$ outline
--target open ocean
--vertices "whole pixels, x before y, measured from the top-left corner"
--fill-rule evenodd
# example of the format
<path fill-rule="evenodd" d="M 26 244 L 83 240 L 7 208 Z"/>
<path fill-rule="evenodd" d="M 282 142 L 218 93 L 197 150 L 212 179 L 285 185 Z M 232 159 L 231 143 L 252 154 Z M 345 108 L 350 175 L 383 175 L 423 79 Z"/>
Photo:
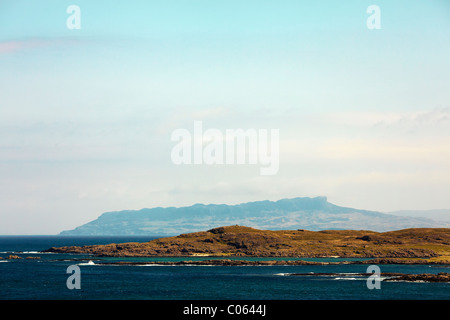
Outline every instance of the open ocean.
<path fill-rule="evenodd" d="M 381 288 L 369 290 L 367 286 L 367 278 L 355 273 L 366 273 L 368 265 L 288 266 L 169 266 L 158 265 L 156 261 L 185 260 L 203 260 L 211 258 L 128 258 L 129 261 L 148 261 L 146 265 L 140 266 L 99 265 L 97 259 L 109 261 L 122 261 L 127 259 L 121 258 L 98 258 L 86 255 L 43 253 L 39 251 L 55 246 L 99 244 L 150 241 L 153 237 L 72 237 L 50 236 L 0 236 L 0 300 L 204 300 L 331 300 L 450 300 L 450 283 L 381 282 Z M 447 266 L 415 265 L 380 265 L 381 272 L 420 273 L 429 273 L 450 272 Z M 66 282 L 71 273 L 67 273 L 67 268 L 72 265 L 79 265 L 81 289 L 68 289 Z M 5 257 L 12 254 L 24 257 L 40 257 L 40 259 L 28 259 L 6 260 Z M 292 273 L 309 273 L 311 276 L 287 276 Z M 316 261 L 338 261 L 334 258 L 326 259 L 304 259 Z M 340 273 L 340 275 L 319 276 L 318 273 Z M 70 259 L 88 259 L 85 261 L 75 261 Z"/>

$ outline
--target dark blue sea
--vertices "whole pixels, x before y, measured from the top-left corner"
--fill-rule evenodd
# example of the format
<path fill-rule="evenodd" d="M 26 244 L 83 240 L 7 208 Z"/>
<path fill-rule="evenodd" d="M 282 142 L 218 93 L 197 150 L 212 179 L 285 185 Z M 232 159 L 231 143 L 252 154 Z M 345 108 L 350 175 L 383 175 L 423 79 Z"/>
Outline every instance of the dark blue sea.
<path fill-rule="evenodd" d="M 184 258 L 130 258 L 126 261 L 136 261 L 149 262 L 144 265 L 135 266 L 125 265 L 100 265 L 101 261 L 122 261 L 126 258 L 99 258 L 86 255 L 43 253 L 39 251 L 58 246 L 99 244 L 150 241 L 153 237 L 88 237 L 34 236 L 0 236 L 0 300 L 199 300 L 367 300 L 450 300 L 450 283 L 380 282 L 380 289 L 368 289 L 367 278 L 356 274 L 366 272 L 368 265 L 358 264 L 315 266 L 197 266 L 190 265 L 178 266 L 158 265 L 157 261 L 180 260 L 188 260 Z M 421 265 L 380 265 L 381 272 L 412 273 L 429 273 L 450 272 L 449 266 Z M 66 272 L 70 265 L 78 265 L 80 272 L 80 289 L 69 289 L 66 283 L 71 274 Z M 6 260 L 7 255 L 17 255 L 25 259 Z M 307 259 L 318 261 L 339 261 L 335 257 L 325 259 Z M 308 276 L 288 276 L 294 273 L 308 274 Z M 209 258 L 197 257 L 188 259 L 204 260 Z M 322 273 L 339 273 L 327 276 L 319 275 Z M 39 259 L 26 259 L 26 257 L 39 257 Z"/>

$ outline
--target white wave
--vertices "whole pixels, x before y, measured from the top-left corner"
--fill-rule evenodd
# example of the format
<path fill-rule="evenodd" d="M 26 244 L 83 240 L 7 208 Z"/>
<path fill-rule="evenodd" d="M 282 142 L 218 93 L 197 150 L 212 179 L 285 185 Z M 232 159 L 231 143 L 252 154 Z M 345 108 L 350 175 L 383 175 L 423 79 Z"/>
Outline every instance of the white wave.
<path fill-rule="evenodd" d="M 334 280 L 365 280 L 365 279 L 350 277 L 338 277 L 334 278 Z"/>
<path fill-rule="evenodd" d="M 429 283 L 429 282 L 422 280 L 413 281 L 409 280 L 392 280 L 388 282 L 400 282 L 415 283 Z"/>
<path fill-rule="evenodd" d="M 2 262 L 8 262 L 10 261 L 4 260 L 0 260 L 0 264 Z"/>
<path fill-rule="evenodd" d="M 59 254 L 55 252 L 51 252 L 35 251 L 19 251 L 16 253 L 31 254 L 37 254 L 41 255 L 42 254 Z"/>
<path fill-rule="evenodd" d="M 138 266 L 164 266 L 179 267 L 188 266 L 192 266 L 197 267 L 195 266 L 208 267 L 213 267 L 217 265 L 207 264 L 171 264 L 162 264 L 152 263 L 154 264 L 149 264 L 135 265 Z"/>
<path fill-rule="evenodd" d="M 91 259 L 89 262 L 86 263 L 82 263 L 76 264 L 82 266 L 96 265 Z"/>
<path fill-rule="evenodd" d="M 293 273 L 277 273 L 273 275 L 282 276 L 288 276 L 292 274 Z"/>
<path fill-rule="evenodd" d="M 346 273 L 342 272 L 338 274 L 343 275 L 360 275 L 360 273 L 351 273 L 353 272 Z"/>
<path fill-rule="evenodd" d="M 41 254 L 59 254 L 54 252 L 50 252 L 32 251 L 0 251 L 0 254 Z"/>
<path fill-rule="evenodd" d="M 175 266 L 192 266 L 197 267 L 195 266 L 208 267 L 214 267 L 219 265 L 209 264 L 180 264 L 178 265 L 172 265 Z"/>

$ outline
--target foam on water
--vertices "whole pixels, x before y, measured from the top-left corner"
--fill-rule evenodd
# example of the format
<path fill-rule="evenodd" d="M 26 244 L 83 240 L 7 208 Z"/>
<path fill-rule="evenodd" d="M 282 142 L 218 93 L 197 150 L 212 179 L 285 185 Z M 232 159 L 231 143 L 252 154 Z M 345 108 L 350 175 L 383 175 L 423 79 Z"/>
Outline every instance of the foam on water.
<path fill-rule="evenodd" d="M 89 262 L 85 263 L 80 263 L 76 265 L 84 266 L 96 265 L 98 264 L 96 264 L 91 260 Z"/>

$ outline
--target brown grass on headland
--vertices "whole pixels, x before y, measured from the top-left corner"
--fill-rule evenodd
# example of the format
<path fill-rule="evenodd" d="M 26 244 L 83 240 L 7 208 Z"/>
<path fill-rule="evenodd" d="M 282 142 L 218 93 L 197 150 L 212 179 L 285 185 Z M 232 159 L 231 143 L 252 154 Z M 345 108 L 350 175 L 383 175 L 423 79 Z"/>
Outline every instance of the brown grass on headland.
<path fill-rule="evenodd" d="M 215 228 L 207 231 L 190 233 L 172 237 L 161 238 L 143 243 L 128 243 L 74 247 L 49 248 L 47 252 L 87 253 L 99 256 L 126 257 L 185 256 L 237 256 L 268 257 L 336 257 L 359 258 L 422 258 L 449 263 L 450 251 L 450 228 L 414 228 L 380 233 L 371 231 L 357 230 L 329 230 L 319 231 L 297 230 L 282 230 L 278 231 L 262 230 L 236 225 Z"/>

